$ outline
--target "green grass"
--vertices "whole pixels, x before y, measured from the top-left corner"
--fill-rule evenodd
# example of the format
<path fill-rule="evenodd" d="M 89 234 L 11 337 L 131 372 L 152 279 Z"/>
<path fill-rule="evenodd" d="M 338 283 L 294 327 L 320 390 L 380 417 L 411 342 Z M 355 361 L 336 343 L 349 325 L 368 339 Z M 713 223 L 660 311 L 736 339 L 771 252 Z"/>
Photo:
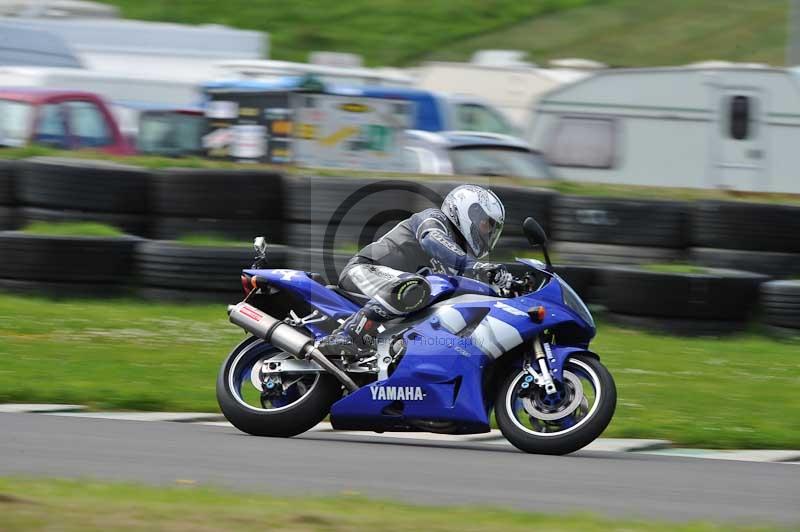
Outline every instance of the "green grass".
<path fill-rule="evenodd" d="M 642 268 L 646 270 L 661 273 L 695 274 L 707 273 L 709 269 L 699 266 L 686 264 L 670 263 L 665 263 L 663 264 L 648 264 L 642 265 Z"/>
<path fill-rule="evenodd" d="M 616 66 L 638 66 L 679 64 L 710 59 L 765 62 L 783 65 L 787 22 L 787 2 L 783 0 L 663 0 L 659 1 L 623 0 L 541 0 L 526 2 L 511 0 L 442 0 L 434 3 L 417 0 L 349 0 L 332 3 L 325 0 L 305 0 L 301 2 L 231 0 L 222 4 L 208 0 L 104 0 L 120 7 L 124 17 L 187 23 L 217 23 L 269 32 L 272 58 L 305 61 L 309 51 L 332 50 L 362 54 L 370 65 L 400 65 L 414 63 L 422 59 L 465 60 L 479 49 L 517 49 L 527 51 L 534 62 L 543 64 L 549 59 L 569 57 L 591 58 Z"/>
<path fill-rule="evenodd" d="M 60 155 L 63 151 L 43 146 L 35 145 L 27 145 L 27 146 L 16 148 L 12 148 L 0 147 L 0 159 L 13 160 L 18 160 L 40 156 Z"/>
<path fill-rule="evenodd" d="M 222 235 L 208 234 L 190 234 L 181 236 L 177 240 L 179 243 L 192 246 L 211 247 L 248 247 L 253 245 L 246 242 L 232 240 Z"/>
<path fill-rule="evenodd" d="M 120 156 L 89 149 L 77 150 L 59 150 L 34 144 L 20 148 L 0 148 L 0 159 L 17 160 L 40 156 L 63 157 L 77 159 L 85 159 L 107 161 L 131 165 L 153 170 L 172 168 L 236 169 L 244 169 L 281 170 L 285 168 L 273 165 L 242 163 L 224 160 L 214 160 L 194 156 L 175 158 L 145 155 Z"/>
<path fill-rule="evenodd" d="M 777 65 L 784 63 L 787 21 L 787 2 L 783 0 L 668 0 L 652 1 L 630 0 L 613 0 L 527 19 L 501 30 L 454 42 L 432 51 L 426 59 L 445 60 L 467 60 L 475 50 L 489 48 L 525 50 L 533 61 L 543 65 L 550 59 L 573 57 L 589 58 L 614 66 L 677 65 L 712 59 L 733 61 L 762 62 Z"/>
<path fill-rule="evenodd" d="M 23 227 L 22 232 L 35 235 L 78 237 L 118 237 L 124 235 L 122 231 L 115 227 L 99 223 L 91 222 L 33 222 Z"/>
<path fill-rule="evenodd" d="M 84 404 L 97 408 L 160 410 L 217 411 L 214 388 L 217 369 L 227 352 L 244 337 L 242 330 L 228 323 L 224 305 L 165 305 L 136 301 L 48 301 L 43 299 L 0 296 L 0 397 L 0 401 L 62 402 Z M 55 377 L 59 381 L 55 387 L 50 381 Z"/>
<path fill-rule="evenodd" d="M 1 295 L 0 306 L 0 402 L 52 402 L 85 404 L 98 409 L 217 411 L 214 389 L 217 371 L 224 357 L 244 336 L 240 330 L 227 322 L 224 305 L 170 305 L 131 301 L 57 301 Z M 724 338 L 690 339 L 657 335 L 609 325 L 600 320 L 598 339 L 592 345 L 615 376 L 619 392 L 618 410 L 606 436 L 664 438 L 680 444 L 724 448 L 800 448 L 800 412 L 798 342 L 773 340 L 752 332 Z"/>
<path fill-rule="evenodd" d="M 174 487 L 146 487 L 141 485 L 87 481 L 43 480 L 0 478 L 0 529 L 11 532 L 21 530 L 53 530 L 82 532 L 86 530 L 161 530 L 182 531 L 251 530 L 264 529 L 290 532 L 314 530 L 336 531 L 379 530 L 390 524 L 392 532 L 447 531 L 472 532 L 497 530 L 559 532 L 639 531 L 660 532 L 732 532 L 780 530 L 769 526 L 742 526 L 704 522 L 674 523 L 603 518 L 585 514 L 547 515 L 487 507 L 451 507 L 417 506 L 368 499 L 358 494 L 349 493 L 325 498 L 315 497 L 291 498 L 236 492 L 197 486 L 191 479 L 177 479 Z"/>
<path fill-rule="evenodd" d="M 800 384 L 797 340 L 780 342 L 753 332 L 720 338 L 684 338 L 660 335 L 611 326 L 600 320 L 598 336 L 592 346 L 613 373 L 618 386 L 619 400 L 616 416 L 606 435 L 624 437 L 660 437 L 685 445 L 725 448 L 800 448 L 800 427 L 789 420 L 800 419 L 800 398 L 796 391 Z"/>
<path fill-rule="evenodd" d="M 279 0 L 230 0 L 222 4 L 209 0 L 104 0 L 120 7 L 124 16 L 128 18 L 187 23 L 214 23 L 269 32 L 270 56 L 275 59 L 306 61 L 309 51 L 330 50 L 363 54 L 368 64 L 379 65 L 405 64 L 452 42 L 508 27 L 522 20 L 545 13 L 555 12 L 590 3 L 598 3 L 598 0 L 540 0 L 529 2 L 510 0 L 442 0 L 435 2 L 419 0 L 350 0 L 334 2 L 327 0 L 305 0 L 294 2 Z"/>

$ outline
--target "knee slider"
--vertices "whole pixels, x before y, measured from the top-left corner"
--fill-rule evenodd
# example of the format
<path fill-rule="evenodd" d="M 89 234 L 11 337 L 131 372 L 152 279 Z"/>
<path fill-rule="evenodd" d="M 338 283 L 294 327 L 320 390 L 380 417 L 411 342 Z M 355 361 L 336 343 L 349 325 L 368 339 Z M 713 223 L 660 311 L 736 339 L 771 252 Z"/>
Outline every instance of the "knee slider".
<path fill-rule="evenodd" d="M 402 279 L 392 287 L 390 296 L 392 305 L 402 312 L 407 313 L 413 312 L 422 308 L 428 304 L 431 292 L 431 288 L 429 283 L 424 277 L 417 275 L 411 275 Z"/>

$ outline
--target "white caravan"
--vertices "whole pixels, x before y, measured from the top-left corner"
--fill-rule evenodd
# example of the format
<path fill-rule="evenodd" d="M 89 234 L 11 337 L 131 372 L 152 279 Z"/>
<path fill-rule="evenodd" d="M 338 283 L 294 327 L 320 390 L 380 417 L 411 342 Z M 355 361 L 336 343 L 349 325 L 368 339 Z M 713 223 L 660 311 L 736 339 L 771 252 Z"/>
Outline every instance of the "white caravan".
<path fill-rule="evenodd" d="M 542 68 L 524 61 L 524 53 L 515 51 L 484 50 L 476 53 L 470 62 L 427 62 L 418 67 L 411 69 L 416 79 L 416 86 L 426 90 L 483 99 L 507 116 L 516 126 L 523 127 L 529 117 L 530 109 L 534 106 L 541 95 L 561 85 L 581 79 L 590 74 L 588 67 L 581 62 L 581 68 L 572 65 L 556 68 Z M 602 68 L 604 65 L 596 64 L 590 68 Z"/>
<path fill-rule="evenodd" d="M 733 189 L 754 191 L 800 193 L 800 181 L 797 177 L 800 157 L 800 83 L 792 71 L 753 65 L 730 65 L 703 64 L 689 67 L 607 70 L 575 83 L 558 88 L 543 96 L 533 112 L 527 136 L 533 147 L 543 152 L 560 177 L 574 180 L 639 185 Z"/>

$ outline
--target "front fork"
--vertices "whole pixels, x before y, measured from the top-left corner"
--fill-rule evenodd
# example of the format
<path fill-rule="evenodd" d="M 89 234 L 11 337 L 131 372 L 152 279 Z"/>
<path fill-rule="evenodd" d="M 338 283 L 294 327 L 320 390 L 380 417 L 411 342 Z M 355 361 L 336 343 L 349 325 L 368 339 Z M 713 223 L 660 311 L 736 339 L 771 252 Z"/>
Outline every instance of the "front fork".
<path fill-rule="evenodd" d="M 540 336 L 533 340 L 533 355 L 532 360 L 528 352 L 523 364 L 523 370 L 527 372 L 532 378 L 532 382 L 538 386 L 544 388 L 545 392 L 549 395 L 556 393 L 557 389 L 552 377 L 551 372 L 550 364 L 555 364 L 556 360 L 553 354 L 549 343 L 542 340 Z M 527 378 L 522 384 L 522 388 L 527 388 L 531 385 Z"/>

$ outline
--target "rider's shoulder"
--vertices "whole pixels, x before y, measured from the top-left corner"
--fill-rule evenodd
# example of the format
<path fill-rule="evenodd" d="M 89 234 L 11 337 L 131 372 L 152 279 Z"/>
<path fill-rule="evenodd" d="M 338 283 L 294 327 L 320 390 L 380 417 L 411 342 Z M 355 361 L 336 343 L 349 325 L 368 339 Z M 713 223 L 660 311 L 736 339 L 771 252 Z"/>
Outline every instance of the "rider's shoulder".
<path fill-rule="evenodd" d="M 446 224 L 448 220 L 444 213 L 440 209 L 436 208 L 430 208 L 419 212 L 412 215 L 412 219 L 416 222 L 420 224 L 429 220 L 434 221 L 440 222 Z"/>
<path fill-rule="evenodd" d="M 417 240 L 431 233 L 440 233 L 452 237 L 450 226 L 447 218 L 440 209 L 432 208 L 414 214 L 411 218 L 410 228 L 416 233 Z"/>

